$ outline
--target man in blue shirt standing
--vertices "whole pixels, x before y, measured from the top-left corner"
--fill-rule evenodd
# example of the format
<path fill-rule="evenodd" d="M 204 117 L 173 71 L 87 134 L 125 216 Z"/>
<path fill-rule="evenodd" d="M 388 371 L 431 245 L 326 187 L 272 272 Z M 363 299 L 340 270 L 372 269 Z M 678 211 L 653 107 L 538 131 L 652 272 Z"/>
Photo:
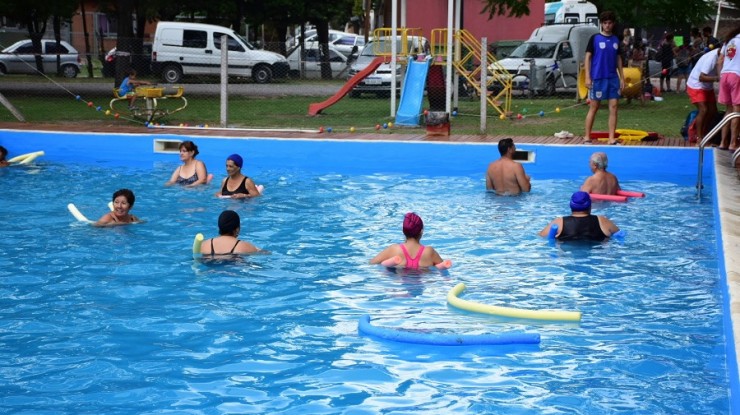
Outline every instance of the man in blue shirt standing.
<path fill-rule="evenodd" d="M 607 100 L 609 107 L 609 117 L 608 121 L 609 135 L 609 144 L 617 144 L 616 133 L 618 100 L 624 87 L 623 65 L 620 39 L 612 33 L 616 22 L 616 14 L 611 11 L 605 11 L 600 14 L 601 33 L 592 35 L 587 45 L 584 62 L 585 80 L 585 85 L 589 90 L 589 110 L 586 118 L 584 140 L 591 143 L 591 133 L 594 121 L 602 100 Z"/>

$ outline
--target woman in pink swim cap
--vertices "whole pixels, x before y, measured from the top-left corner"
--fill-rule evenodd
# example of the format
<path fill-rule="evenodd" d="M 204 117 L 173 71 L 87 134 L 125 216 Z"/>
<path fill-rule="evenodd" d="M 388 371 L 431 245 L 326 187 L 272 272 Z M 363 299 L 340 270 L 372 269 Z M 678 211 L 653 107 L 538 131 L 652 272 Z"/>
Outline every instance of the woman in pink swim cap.
<path fill-rule="evenodd" d="M 403 232 L 406 237 L 405 243 L 390 245 L 375 257 L 370 260 L 370 264 L 379 264 L 390 267 L 396 267 L 416 270 L 433 266 L 442 269 L 448 268 L 452 265 L 450 260 L 443 260 L 433 247 L 420 245 L 420 240 L 423 234 L 423 221 L 416 213 L 410 212 L 405 215 L 403 223 Z"/>

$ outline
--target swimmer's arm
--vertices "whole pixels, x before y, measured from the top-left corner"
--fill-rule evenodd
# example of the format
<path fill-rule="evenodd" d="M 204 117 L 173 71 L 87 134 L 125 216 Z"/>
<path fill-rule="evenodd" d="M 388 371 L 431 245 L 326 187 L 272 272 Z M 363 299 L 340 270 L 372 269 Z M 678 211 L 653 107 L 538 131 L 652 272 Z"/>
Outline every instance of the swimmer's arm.
<path fill-rule="evenodd" d="M 252 179 L 248 178 L 245 183 L 245 187 L 246 187 L 249 193 L 249 194 L 245 196 L 251 198 L 262 196 L 261 195 L 255 184 Z"/>
<path fill-rule="evenodd" d="M 491 173 L 489 172 L 491 171 L 487 171 L 486 174 L 486 189 L 489 191 L 495 191 L 495 188 Z"/>
<path fill-rule="evenodd" d="M 211 250 L 212 238 L 210 239 L 204 240 L 201 242 L 200 249 L 200 253 L 203 254 L 211 254 Z"/>
<path fill-rule="evenodd" d="M 610 237 L 611 236 L 620 230 L 612 221 L 604 216 L 598 216 L 601 230 L 604 234 Z"/>
<path fill-rule="evenodd" d="M 435 249 L 431 247 L 428 246 L 425 248 L 431 251 L 431 256 L 432 264 L 435 266 L 440 263 L 445 262 L 444 261 Z"/>
<path fill-rule="evenodd" d="M 259 248 L 248 242 L 244 241 L 240 241 L 235 250 L 235 253 L 243 254 L 247 254 L 259 252 L 261 251 Z"/>
<path fill-rule="evenodd" d="M 106 214 L 99 218 L 98 221 L 93 224 L 94 226 L 98 226 L 98 227 L 115 225 L 116 223 L 113 218 L 111 213 L 106 213 Z"/>
<path fill-rule="evenodd" d="M 219 191 L 215 193 L 215 197 L 217 197 L 219 198 L 223 196 L 222 191 L 223 187 L 224 188 L 226 181 L 228 178 L 228 177 L 223 179 L 221 185 L 219 189 L 220 189 Z"/>
<path fill-rule="evenodd" d="M 539 236 L 544 237 L 548 237 L 549 235 L 550 229 L 552 225 L 557 225 L 558 227 L 558 231 L 555 237 L 559 236 L 562 231 L 563 226 L 562 225 L 562 219 L 563 218 L 559 217 L 555 219 L 544 228 L 543 228 L 539 234 Z"/>
<path fill-rule="evenodd" d="M 579 190 L 588 193 L 593 193 L 592 177 L 591 176 L 586 179 L 582 185 Z"/>
<path fill-rule="evenodd" d="M 178 177 L 179 176 L 180 166 L 178 166 L 173 172 L 170 179 L 165 183 L 165 186 L 170 186 L 175 184 Z"/>
<path fill-rule="evenodd" d="M 369 264 L 380 264 L 385 260 L 391 258 L 397 254 L 396 249 L 396 245 L 391 245 L 385 249 L 375 257 L 370 260 Z"/>
<path fill-rule="evenodd" d="M 525 173 L 523 166 L 517 163 L 515 173 L 515 177 L 520 188 L 522 192 L 530 192 L 531 188 L 530 176 Z"/>

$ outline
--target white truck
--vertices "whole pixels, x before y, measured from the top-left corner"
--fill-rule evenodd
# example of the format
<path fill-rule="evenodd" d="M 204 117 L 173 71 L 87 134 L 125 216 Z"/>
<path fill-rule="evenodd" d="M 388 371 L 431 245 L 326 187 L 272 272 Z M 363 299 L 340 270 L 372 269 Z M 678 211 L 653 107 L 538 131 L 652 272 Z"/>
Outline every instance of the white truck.
<path fill-rule="evenodd" d="M 550 2 L 544 4 L 545 12 L 545 24 L 567 24 L 588 23 L 593 24 L 598 26 L 598 11 L 596 5 L 584 0 L 564 0 L 560 1 Z"/>
<path fill-rule="evenodd" d="M 599 28 L 591 24 L 563 24 L 543 26 L 535 29 L 529 39 L 516 48 L 508 57 L 489 67 L 490 72 L 508 72 L 502 78 L 512 80 L 514 90 L 523 90 L 539 94 L 554 95 L 558 89 L 567 89 L 576 90 L 579 69 L 584 59 L 587 43 L 591 36 L 599 32 Z"/>
<path fill-rule="evenodd" d="M 183 76 L 196 75 L 219 75 L 221 68 L 221 37 L 226 36 L 228 52 L 228 76 L 251 77 L 255 83 L 269 83 L 275 78 L 286 78 L 289 71 L 289 64 L 284 56 L 270 51 L 258 50 L 237 33 L 229 28 L 207 24 L 183 22 L 158 22 L 152 48 L 152 72 L 160 75 L 166 83 L 179 83 Z"/>

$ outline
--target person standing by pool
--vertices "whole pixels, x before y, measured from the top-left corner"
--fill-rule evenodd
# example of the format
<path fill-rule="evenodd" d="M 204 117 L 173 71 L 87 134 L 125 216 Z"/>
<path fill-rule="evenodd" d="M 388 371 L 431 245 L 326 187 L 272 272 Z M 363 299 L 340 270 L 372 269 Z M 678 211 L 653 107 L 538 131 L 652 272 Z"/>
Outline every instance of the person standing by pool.
<path fill-rule="evenodd" d="M 448 261 L 444 261 L 433 247 L 421 245 L 420 240 L 423 235 L 423 221 L 415 212 L 409 212 L 404 217 L 403 225 L 402 229 L 406 239 L 404 243 L 391 245 L 386 248 L 374 258 L 370 260 L 370 264 L 382 264 L 387 265 L 387 261 L 392 262 L 392 266 L 416 270 L 433 266 L 441 268 L 448 268 L 452 264 Z"/>
<path fill-rule="evenodd" d="M 6 159 L 8 152 L 6 148 L 2 146 L 0 146 L 0 167 L 8 167 L 10 164 Z"/>
<path fill-rule="evenodd" d="M 608 100 L 609 112 L 608 124 L 609 134 L 609 144 L 617 144 L 616 135 L 618 101 L 624 88 L 624 80 L 621 44 L 618 37 L 613 32 L 616 21 L 616 14 L 611 11 L 604 11 L 600 15 L 601 32 L 592 36 L 587 43 L 584 63 L 585 85 L 589 90 L 589 109 L 586 117 L 584 141 L 590 143 L 593 125 L 602 100 Z"/>
<path fill-rule="evenodd" d="M 696 105 L 698 112 L 695 119 L 696 131 L 696 137 L 689 136 L 690 142 L 701 141 L 718 113 L 717 105 L 717 101 L 714 89 L 714 82 L 718 82 L 720 78 L 717 72 L 717 62 L 721 49 L 717 48 L 706 53 L 699 58 L 691 72 L 687 81 L 686 90 L 692 104 Z"/>
<path fill-rule="evenodd" d="M 608 164 L 608 160 L 607 155 L 603 152 L 594 152 L 589 159 L 589 165 L 593 175 L 587 178 L 581 187 L 579 191 L 590 193 L 611 195 L 615 195 L 621 189 L 617 177 L 613 174 L 606 171 Z"/>
<path fill-rule="evenodd" d="M 227 177 L 223 179 L 220 191 L 216 193 L 216 197 L 241 198 L 248 198 L 259 197 L 261 194 L 254 182 L 248 177 L 242 174 L 241 169 L 243 165 L 243 160 L 241 156 L 237 154 L 232 154 L 226 158 L 226 165 Z"/>
<path fill-rule="evenodd" d="M 205 165 L 202 161 L 194 159 L 199 154 L 198 147 L 191 141 L 184 141 L 179 146 L 179 150 L 180 160 L 184 163 L 177 167 L 172 174 L 170 179 L 165 184 L 167 187 L 175 184 L 189 187 L 193 187 L 206 184 L 212 179 L 212 175 L 209 176 Z"/>
<path fill-rule="evenodd" d="M 97 226 L 115 226 L 141 222 L 138 218 L 129 212 L 133 208 L 135 201 L 135 195 L 130 189 L 121 189 L 113 193 L 112 200 L 112 211 L 102 216 L 94 225 Z"/>
<path fill-rule="evenodd" d="M 498 145 L 498 149 L 501 155 L 500 159 L 489 164 L 486 175 L 486 189 L 500 195 L 517 195 L 523 192 L 530 192 L 531 188 L 530 176 L 526 174 L 522 165 L 513 160 L 516 148 L 512 138 L 506 138 L 499 141 Z"/>
<path fill-rule="evenodd" d="M 219 216 L 218 220 L 219 236 L 206 240 L 201 243 L 201 254 L 214 256 L 215 255 L 244 254 L 248 254 L 262 251 L 250 242 L 239 240 L 238 238 L 241 228 L 239 215 L 235 211 L 229 210 L 225 210 Z"/>
<path fill-rule="evenodd" d="M 589 194 L 582 191 L 574 192 L 570 201 L 570 207 L 572 212 L 570 216 L 556 218 L 538 234 L 543 237 L 548 237 L 550 230 L 553 225 L 557 225 L 558 231 L 555 236 L 557 240 L 566 241 L 579 240 L 602 241 L 615 234 L 619 229 L 613 222 L 604 216 L 591 215 L 591 200 Z"/>

